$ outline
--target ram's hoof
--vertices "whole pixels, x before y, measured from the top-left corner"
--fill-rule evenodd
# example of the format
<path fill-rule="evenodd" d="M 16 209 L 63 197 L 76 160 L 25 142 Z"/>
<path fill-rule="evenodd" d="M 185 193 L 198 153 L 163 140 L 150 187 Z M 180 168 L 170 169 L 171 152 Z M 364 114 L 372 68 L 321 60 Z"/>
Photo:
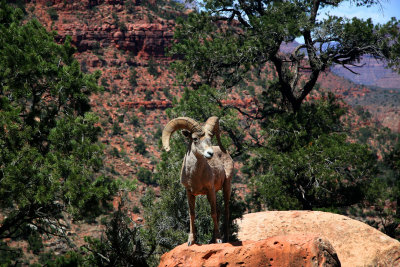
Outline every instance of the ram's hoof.
<path fill-rule="evenodd" d="M 190 234 L 188 240 L 188 246 L 190 246 L 196 243 L 194 236 Z"/>

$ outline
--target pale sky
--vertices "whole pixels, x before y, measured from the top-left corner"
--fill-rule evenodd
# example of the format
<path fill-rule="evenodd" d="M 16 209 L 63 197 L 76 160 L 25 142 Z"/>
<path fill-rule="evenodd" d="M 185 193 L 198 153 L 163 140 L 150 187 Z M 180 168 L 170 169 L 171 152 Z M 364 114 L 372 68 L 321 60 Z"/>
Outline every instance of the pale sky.
<path fill-rule="evenodd" d="M 382 4 L 373 6 L 369 8 L 363 7 L 357 7 L 354 3 L 352 4 L 346 1 L 346 2 L 342 4 L 337 8 L 328 11 L 332 15 L 350 18 L 355 17 L 366 19 L 371 17 L 374 23 L 384 23 L 390 20 L 391 17 L 395 17 L 400 20 L 400 0 L 381 0 Z M 329 9 L 322 9 L 323 12 Z"/>
<path fill-rule="evenodd" d="M 399 21 L 400 17 L 400 0 L 382 0 L 380 5 L 375 5 L 369 8 L 365 7 L 358 7 L 353 3 L 352 5 L 350 0 L 343 3 L 337 7 L 330 9 L 326 8 L 324 9 L 320 9 L 320 18 L 323 18 L 325 13 L 329 12 L 330 15 L 334 15 L 340 17 L 346 17 L 350 19 L 356 17 L 362 19 L 366 19 L 371 18 L 374 24 L 378 23 L 382 24 L 388 22 L 392 17 L 396 17 Z M 303 36 L 295 39 L 299 43 L 304 43 Z"/>

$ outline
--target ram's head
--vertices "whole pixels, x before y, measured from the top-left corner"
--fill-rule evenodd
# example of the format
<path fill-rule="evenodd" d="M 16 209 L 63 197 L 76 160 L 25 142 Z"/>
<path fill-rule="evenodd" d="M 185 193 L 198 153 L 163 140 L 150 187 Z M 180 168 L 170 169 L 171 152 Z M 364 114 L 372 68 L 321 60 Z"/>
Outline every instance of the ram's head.
<path fill-rule="evenodd" d="M 218 144 L 222 151 L 225 152 L 220 139 L 219 118 L 214 116 L 206 121 L 204 125 L 200 125 L 197 121 L 187 117 L 181 117 L 171 120 L 165 127 L 163 131 L 162 138 L 163 147 L 167 151 L 171 150 L 170 149 L 169 143 L 171 135 L 178 130 L 183 130 L 182 133 L 190 140 L 191 144 L 191 148 L 193 152 L 201 154 L 208 159 L 212 158 L 214 153 L 211 142 L 213 136 L 216 136 Z"/>

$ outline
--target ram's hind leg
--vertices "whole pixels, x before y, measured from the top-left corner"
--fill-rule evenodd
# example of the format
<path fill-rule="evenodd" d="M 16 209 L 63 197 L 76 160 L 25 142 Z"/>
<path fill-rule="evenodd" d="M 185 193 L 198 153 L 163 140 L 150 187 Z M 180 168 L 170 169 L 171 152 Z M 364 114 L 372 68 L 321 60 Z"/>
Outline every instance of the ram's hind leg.
<path fill-rule="evenodd" d="M 207 197 L 210 204 L 211 210 L 211 218 L 212 216 L 214 226 L 213 235 L 211 242 L 212 243 L 222 243 L 222 242 L 219 230 L 219 226 L 217 218 L 218 217 L 217 214 L 216 197 L 216 193 L 214 189 L 212 189 L 207 193 Z"/>
<path fill-rule="evenodd" d="M 188 246 L 190 246 L 196 243 L 196 237 L 195 218 L 195 197 L 188 189 L 187 191 L 187 195 L 189 208 L 190 218 L 190 232 L 188 238 Z"/>
<path fill-rule="evenodd" d="M 224 229 L 224 240 L 225 242 L 229 242 L 230 228 L 230 218 L 229 205 L 231 193 L 231 184 L 230 180 L 225 180 L 223 187 L 224 207 L 224 225 L 223 223 Z"/>

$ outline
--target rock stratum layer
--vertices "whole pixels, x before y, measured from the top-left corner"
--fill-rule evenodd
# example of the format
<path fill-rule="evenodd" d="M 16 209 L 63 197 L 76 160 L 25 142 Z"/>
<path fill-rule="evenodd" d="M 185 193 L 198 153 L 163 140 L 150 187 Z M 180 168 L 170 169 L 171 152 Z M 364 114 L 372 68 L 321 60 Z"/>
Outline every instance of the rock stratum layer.
<path fill-rule="evenodd" d="M 338 257 L 331 244 L 325 239 L 311 235 L 290 235 L 288 236 L 277 236 L 258 241 L 249 241 L 234 243 L 203 245 L 194 245 L 189 247 L 185 244 L 180 245 L 171 251 L 163 255 L 159 267 L 186 266 L 196 267 L 199 266 L 209 267 L 222 266 L 246 266 L 250 267 L 261 266 L 291 266 L 295 267 L 302 266 L 341 266 Z"/>
<path fill-rule="evenodd" d="M 367 266 L 400 266 L 400 242 L 387 236 L 379 231 L 363 223 L 344 216 L 330 213 L 314 211 L 269 211 L 265 212 L 246 214 L 241 221 L 238 221 L 240 229 L 238 235 L 239 239 L 245 242 L 248 240 L 258 241 L 271 236 L 309 234 L 318 236 L 329 241 L 337 253 L 342 266 L 346 267 Z"/>
<path fill-rule="evenodd" d="M 145 14 L 149 11 L 134 1 L 132 1 L 131 13 L 127 13 L 127 7 L 123 5 L 123 1 L 99 1 L 93 0 L 75 1 L 71 0 L 67 1 L 53 0 L 55 1 L 38 1 L 34 4 L 28 4 L 28 9 L 33 5 L 35 8 L 35 15 L 48 29 L 55 30 L 58 34 L 56 38 L 59 42 L 63 42 L 67 36 L 72 36 L 72 43 L 77 47 L 79 54 L 88 50 L 97 50 L 101 48 L 114 47 L 120 50 L 130 51 L 132 56 L 138 56 L 144 59 L 157 58 L 165 58 L 165 49 L 171 41 L 175 24 L 173 21 L 165 20 L 156 17 L 151 23 L 145 18 Z M 58 19 L 51 19 L 48 13 L 50 9 L 57 14 Z"/>

